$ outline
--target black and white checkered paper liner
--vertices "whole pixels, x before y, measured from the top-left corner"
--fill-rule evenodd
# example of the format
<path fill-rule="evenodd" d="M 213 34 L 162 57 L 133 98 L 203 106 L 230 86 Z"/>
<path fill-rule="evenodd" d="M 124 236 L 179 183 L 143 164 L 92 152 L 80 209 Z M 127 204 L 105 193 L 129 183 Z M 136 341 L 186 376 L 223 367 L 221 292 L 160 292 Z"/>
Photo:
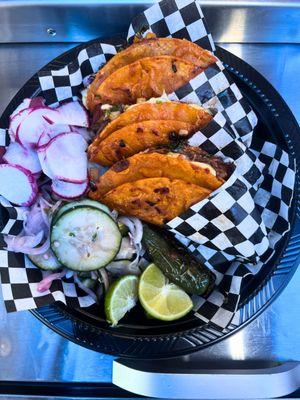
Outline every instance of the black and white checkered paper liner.
<path fill-rule="evenodd" d="M 215 115 L 211 123 L 200 132 L 195 133 L 189 140 L 190 145 L 198 146 L 235 164 L 235 171 L 228 181 L 206 199 L 191 207 L 188 211 L 169 222 L 166 227 L 172 231 L 180 241 L 199 257 L 200 261 L 213 270 L 217 278 L 217 288 L 206 298 L 194 296 L 195 315 L 206 322 L 211 322 L 223 330 L 233 319 L 237 322 L 239 317 L 237 311 L 241 287 L 246 277 L 259 271 L 263 264 L 272 258 L 276 244 L 289 229 L 289 208 L 292 199 L 295 176 L 293 162 L 288 155 L 274 144 L 253 139 L 253 130 L 257 122 L 256 116 L 222 65 L 220 60 L 193 79 L 186 85 L 170 95 L 171 99 L 195 103 L 214 110 Z M 84 295 L 71 279 L 55 281 L 46 295 L 41 295 L 36 289 L 42 273 L 27 263 L 24 269 L 24 256 L 2 250 L 1 276 L 4 300 L 8 311 L 34 308 L 59 300 L 72 307 L 85 307 L 93 303 L 89 296 Z M 198 2 L 194 0 L 163 0 L 135 18 L 129 28 L 127 41 L 131 42 L 136 33 L 154 32 L 160 37 L 170 37 L 185 38 L 211 51 L 216 50 Z M 61 70 L 39 72 L 39 82 L 47 104 L 55 106 L 63 102 L 80 98 L 83 79 L 96 71 L 117 52 L 115 45 L 95 43 L 80 51 L 76 59 Z M 10 218 L 3 233 L 17 234 L 21 228 L 22 211 L 3 200 L 10 214 Z M 2 134 L 2 145 L 7 145 L 7 139 Z"/>

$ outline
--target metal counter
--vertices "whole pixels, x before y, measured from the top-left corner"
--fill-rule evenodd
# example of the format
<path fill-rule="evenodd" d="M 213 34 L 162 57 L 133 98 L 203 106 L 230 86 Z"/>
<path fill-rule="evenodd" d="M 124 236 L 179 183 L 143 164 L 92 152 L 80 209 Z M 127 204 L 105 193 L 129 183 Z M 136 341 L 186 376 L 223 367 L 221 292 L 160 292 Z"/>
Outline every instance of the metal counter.
<path fill-rule="evenodd" d="M 111 369 L 113 357 L 97 353 L 78 346 L 62 338 L 44 326 L 28 312 L 6 315 L 1 301 L 0 304 L 0 381 L 105 382 L 111 382 Z M 300 348 L 298 344 L 300 336 L 300 319 L 299 315 L 300 303 L 299 289 L 300 285 L 300 269 L 298 269 L 292 280 L 282 294 L 266 311 L 239 333 L 213 346 L 192 355 L 176 359 L 178 363 L 215 362 L 240 360 L 273 361 L 300 360 Z M 300 64 L 300 44 L 267 43 L 263 44 L 247 43 L 223 43 L 219 44 L 252 65 L 270 81 L 284 98 L 300 122 L 300 108 L 299 104 L 300 82 L 299 76 Z M 56 56 L 76 45 L 76 43 L 51 43 L 0 43 L 0 111 L 1 113 L 15 93 L 33 73 Z M 0 1 L 0 9 L 6 3 Z M 298 3 L 294 1 L 292 5 L 296 7 Z M 159 361 L 163 364 L 169 361 Z"/>

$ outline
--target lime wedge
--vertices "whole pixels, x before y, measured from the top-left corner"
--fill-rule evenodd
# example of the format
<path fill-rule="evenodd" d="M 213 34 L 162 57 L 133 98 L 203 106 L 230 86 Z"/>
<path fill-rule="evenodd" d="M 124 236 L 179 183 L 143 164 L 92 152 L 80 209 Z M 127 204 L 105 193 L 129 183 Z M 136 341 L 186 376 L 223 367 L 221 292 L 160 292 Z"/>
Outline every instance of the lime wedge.
<path fill-rule="evenodd" d="M 186 315 L 192 309 L 193 305 L 191 298 L 180 288 L 176 285 L 170 282 L 169 281 L 155 264 L 150 264 L 143 273 L 140 279 L 139 286 L 139 299 L 143 307 L 149 316 L 160 320 L 169 321 L 176 320 Z"/>
<path fill-rule="evenodd" d="M 116 326 L 123 317 L 129 311 L 136 305 L 138 298 L 138 277 L 131 275 L 127 275 L 122 277 L 116 281 L 110 286 L 108 291 L 105 297 L 105 311 L 107 320 L 111 325 Z"/>

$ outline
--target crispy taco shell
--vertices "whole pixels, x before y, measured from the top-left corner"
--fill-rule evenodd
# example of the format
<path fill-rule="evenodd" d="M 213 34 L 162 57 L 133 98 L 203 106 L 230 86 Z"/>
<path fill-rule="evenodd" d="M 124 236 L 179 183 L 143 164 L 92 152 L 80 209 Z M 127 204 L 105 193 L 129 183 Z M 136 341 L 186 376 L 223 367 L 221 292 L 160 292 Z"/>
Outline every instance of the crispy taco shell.
<path fill-rule="evenodd" d="M 131 64 L 125 66 L 117 70 L 108 76 L 100 85 L 96 91 L 95 95 L 101 104 L 134 104 L 140 98 L 148 98 L 161 96 L 163 92 L 170 93 L 183 86 L 202 71 L 201 67 L 183 59 L 171 56 L 159 56 L 155 57 L 149 57 L 143 58 Z"/>
<path fill-rule="evenodd" d="M 112 133 L 105 139 L 98 144 L 98 146 L 90 146 L 88 150 L 90 160 L 105 166 L 111 166 L 116 162 L 152 147 L 163 146 L 167 146 L 181 138 L 187 137 L 187 136 L 195 131 L 195 126 L 186 122 L 171 120 L 151 120 L 128 125 Z"/>
<path fill-rule="evenodd" d="M 88 93 L 87 102 L 88 107 L 91 111 L 99 101 L 94 95 L 96 93 L 99 86 L 104 80 L 106 78 L 115 71 L 142 58 L 167 55 L 181 58 L 198 66 L 203 70 L 216 61 L 216 59 L 210 52 L 191 42 L 186 40 L 171 38 L 154 38 L 150 39 L 144 39 L 130 46 L 124 50 L 118 53 L 109 61 L 105 65 L 97 74 L 94 81 L 91 85 Z"/>
<path fill-rule="evenodd" d="M 209 111 L 197 105 L 192 105 L 187 103 L 183 103 L 172 101 L 157 103 L 152 103 L 146 102 L 131 106 L 124 112 L 106 126 L 100 133 L 93 143 L 96 145 L 114 131 L 122 128 L 127 125 L 148 120 L 176 120 L 192 124 L 196 127 L 197 131 L 207 125 L 213 117 L 212 116 Z"/>
<path fill-rule="evenodd" d="M 152 224 L 161 225 L 174 218 L 187 210 L 191 206 L 208 196 L 211 191 L 193 184 L 178 179 L 172 180 L 165 178 L 149 178 L 135 181 L 135 182 L 126 183 L 112 190 L 103 196 L 102 202 L 112 209 L 116 210 L 120 213 L 125 215 L 134 216 Z"/>
<path fill-rule="evenodd" d="M 191 161 L 182 154 L 174 153 L 163 154 L 155 151 L 136 154 L 126 160 L 122 160 L 115 164 L 105 173 L 100 177 L 96 186 L 98 190 L 91 193 L 91 198 L 101 201 L 103 195 L 113 189 L 123 184 L 146 178 L 161 177 L 172 179 L 179 179 L 211 190 L 215 190 L 223 184 L 224 180 L 217 177 L 216 171 L 208 164 Z"/>

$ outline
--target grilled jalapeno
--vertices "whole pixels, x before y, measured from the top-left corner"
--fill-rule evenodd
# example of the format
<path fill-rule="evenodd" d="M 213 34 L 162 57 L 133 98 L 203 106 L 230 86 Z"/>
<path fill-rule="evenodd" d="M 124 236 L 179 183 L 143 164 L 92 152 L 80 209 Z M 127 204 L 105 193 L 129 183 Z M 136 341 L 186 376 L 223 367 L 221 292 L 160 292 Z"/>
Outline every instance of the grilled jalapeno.
<path fill-rule="evenodd" d="M 153 261 L 169 279 L 173 283 L 178 285 L 188 293 L 201 295 L 209 293 L 212 289 L 215 281 L 215 277 L 213 273 L 199 262 L 192 254 L 187 252 L 179 242 L 173 238 L 171 234 L 156 229 L 154 230 L 144 223 L 143 228 L 143 240 Z"/>

